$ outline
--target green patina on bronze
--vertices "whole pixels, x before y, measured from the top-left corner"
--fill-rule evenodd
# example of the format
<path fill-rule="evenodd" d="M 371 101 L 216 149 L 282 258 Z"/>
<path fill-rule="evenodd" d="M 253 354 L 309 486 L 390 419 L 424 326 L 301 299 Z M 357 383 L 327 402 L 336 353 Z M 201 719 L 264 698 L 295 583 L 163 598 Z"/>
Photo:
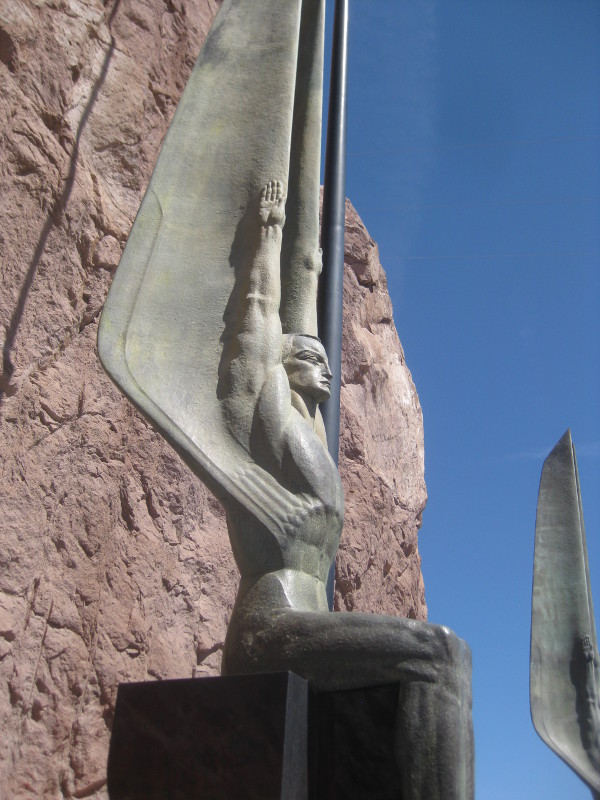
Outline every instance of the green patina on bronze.
<path fill-rule="evenodd" d="M 530 689 L 532 720 L 539 735 L 590 787 L 595 795 L 600 791 L 600 714 L 598 688 L 600 684 L 598 649 L 590 583 L 586 541 L 575 451 L 568 430 L 544 462 L 540 483 L 536 527 L 532 610 Z"/>
<path fill-rule="evenodd" d="M 446 628 L 406 619 L 363 614 L 330 614 L 324 589 L 343 523 L 343 494 L 338 471 L 327 450 L 319 404 L 328 397 L 330 376 L 326 353 L 317 338 L 316 294 L 321 265 L 318 228 L 324 0 L 225 0 L 179 104 L 111 288 L 100 325 L 99 350 L 103 365 L 122 390 L 150 419 L 224 504 L 233 552 L 242 577 L 225 645 L 223 672 L 230 674 L 292 670 L 325 691 L 398 684 L 395 748 L 402 770 L 404 800 L 469 800 L 474 792 L 469 647 Z"/>

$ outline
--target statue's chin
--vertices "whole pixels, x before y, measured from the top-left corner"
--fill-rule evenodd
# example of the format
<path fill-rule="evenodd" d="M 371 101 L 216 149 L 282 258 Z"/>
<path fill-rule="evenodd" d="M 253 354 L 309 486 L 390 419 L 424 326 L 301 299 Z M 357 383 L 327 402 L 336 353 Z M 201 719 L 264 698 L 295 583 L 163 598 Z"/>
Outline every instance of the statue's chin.
<path fill-rule="evenodd" d="M 317 386 L 302 386 L 290 384 L 291 389 L 298 395 L 299 395 L 307 406 L 310 405 L 311 401 L 320 404 L 329 399 L 330 395 L 330 390 L 327 388 L 316 385 Z"/>
<path fill-rule="evenodd" d="M 330 389 L 324 389 L 319 387 L 319 388 L 314 390 L 313 395 L 314 398 L 319 405 L 329 399 L 330 395 Z"/>

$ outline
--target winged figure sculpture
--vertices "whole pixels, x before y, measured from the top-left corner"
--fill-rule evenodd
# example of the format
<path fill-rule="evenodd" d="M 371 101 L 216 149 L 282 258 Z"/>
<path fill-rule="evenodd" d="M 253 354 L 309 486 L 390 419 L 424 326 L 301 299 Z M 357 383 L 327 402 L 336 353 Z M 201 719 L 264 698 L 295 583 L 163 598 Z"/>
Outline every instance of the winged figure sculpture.
<path fill-rule="evenodd" d="M 99 354 L 107 372 L 224 504 L 229 534 L 241 581 L 225 644 L 224 673 L 293 670 L 326 691 L 396 683 L 400 686 L 396 736 L 406 798 L 472 798 L 473 787 L 471 711 L 469 647 L 446 628 L 412 620 L 374 615 L 329 613 L 325 588 L 343 524 L 343 494 L 338 471 L 328 452 L 318 405 L 329 396 L 330 375 L 326 352 L 318 339 L 316 300 L 321 261 L 319 246 L 319 184 L 323 57 L 324 0 L 225 0 L 194 68 L 167 135 L 106 302 L 99 331 Z"/>
<path fill-rule="evenodd" d="M 546 744 L 558 755 L 589 785 L 595 798 L 600 797 L 600 679 L 598 650 L 577 464 L 571 433 L 567 431 L 553 449 L 544 463 L 540 482 L 536 526 L 532 611 L 530 681 L 531 710 L 534 727 Z"/>

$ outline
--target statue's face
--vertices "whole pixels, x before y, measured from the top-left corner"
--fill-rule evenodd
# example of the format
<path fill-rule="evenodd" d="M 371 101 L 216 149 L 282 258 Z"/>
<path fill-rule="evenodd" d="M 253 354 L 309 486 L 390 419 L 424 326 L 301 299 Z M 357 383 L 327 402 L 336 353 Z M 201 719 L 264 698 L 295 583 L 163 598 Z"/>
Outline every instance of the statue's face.
<path fill-rule="evenodd" d="M 289 379 L 290 387 L 299 393 L 308 395 L 320 403 L 329 398 L 330 394 L 330 385 L 332 376 L 325 351 L 322 344 L 317 340 L 306 336 L 296 335 L 293 339 L 289 354 L 283 364 Z"/>

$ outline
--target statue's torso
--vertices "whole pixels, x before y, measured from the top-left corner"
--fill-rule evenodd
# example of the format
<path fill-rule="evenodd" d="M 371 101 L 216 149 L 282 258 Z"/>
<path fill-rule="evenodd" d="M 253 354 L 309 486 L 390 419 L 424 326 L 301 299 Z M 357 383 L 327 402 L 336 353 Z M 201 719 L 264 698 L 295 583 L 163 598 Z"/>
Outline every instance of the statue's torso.
<path fill-rule="evenodd" d="M 337 548 L 343 522 L 343 492 L 339 473 L 323 444 L 307 422 L 295 409 L 292 408 L 283 432 L 282 441 L 278 444 L 279 458 L 261 459 L 268 470 L 261 466 L 256 468 L 277 481 L 278 492 L 265 493 L 264 504 L 275 522 L 267 526 L 248 510 L 235 502 L 227 505 L 229 532 L 234 553 L 244 583 L 253 583 L 265 575 L 285 570 L 311 576 L 324 584 Z"/>

